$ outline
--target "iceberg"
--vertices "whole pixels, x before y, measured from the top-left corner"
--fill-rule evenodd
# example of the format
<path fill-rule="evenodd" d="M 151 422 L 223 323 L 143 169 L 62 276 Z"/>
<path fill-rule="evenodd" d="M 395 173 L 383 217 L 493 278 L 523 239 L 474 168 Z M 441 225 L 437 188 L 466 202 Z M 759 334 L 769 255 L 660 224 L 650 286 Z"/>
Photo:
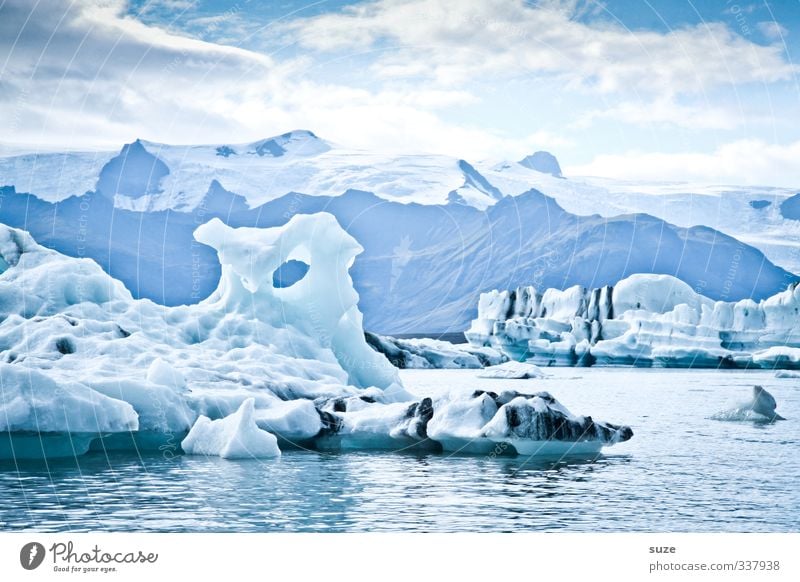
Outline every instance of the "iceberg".
<path fill-rule="evenodd" d="M 236 412 L 222 419 L 212 420 L 205 416 L 199 417 L 181 445 L 186 454 L 195 455 L 211 455 L 229 459 L 264 458 L 277 457 L 281 455 L 276 437 L 258 427 L 254 419 L 254 398 L 247 398 Z"/>
<path fill-rule="evenodd" d="M 510 291 L 493 291 L 480 295 L 478 315 L 465 335 L 474 346 L 492 346 L 514 360 L 525 360 L 540 365 L 588 366 L 595 365 L 624 365 L 650 367 L 800 368 L 800 286 L 792 282 L 786 290 L 758 302 L 748 299 L 735 302 L 715 301 L 698 293 L 683 281 L 667 275 L 636 274 L 610 286 L 591 289 L 577 286 L 562 290 L 550 288 L 541 293 L 532 287 L 523 287 Z"/>
<path fill-rule="evenodd" d="M 770 420 L 786 420 L 776 413 L 777 402 L 776 401 L 772 394 L 771 394 L 761 386 L 757 385 L 753 387 L 753 398 L 750 405 L 754 412 L 763 416 Z"/>
<path fill-rule="evenodd" d="M 542 457 L 597 454 L 603 446 L 629 440 L 633 435 L 632 428 L 594 421 L 590 416 L 575 416 L 547 392 L 526 394 L 515 391 L 495 392 L 478 390 L 467 399 L 457 396 L 438 404 L 437 411 L 428 426 L 428 435 L 442 443 L 444 449 L 448 451 L 488 454 L 494 451 L 501 451 L 506 454 L 518 454 Z"/>
<path fill-rule="evenodd" d="M 109 397 L 82 384 L 64 379 L 58 383 L 44 373 L 31 368 L 0 363 L 0 459 L 32 459 L 65 457 L 81 455 L 88 451 L 93 441 L 102 433 L 113 433 L 137 431 L 140 425 L 138 416 L 130 403 Z"/>
<path fill-rule="evenodd" d="M 133 297 L 123 284 L 109 276 L 91 259 L 67 257 L 37 244 L 28 233 L 0 225 L 0 458 L 35 458 L 79 455 L 91 450 L 128 450 L 217 455 L 228 458 L 275 456 L 281 448 L 306 447 L 328 450 L 426 448 L 477 451 L 485 444 L 503 443 L 508 451 L 538 450 L 524 444 L 552 440 L 560 452 L 598 450 L 631 437 L 630 429 L 570 416 L 552 397 L 523 396 L 532 403 L 525 422 L 542 424 L 542 429 L 501 428 L 508 413 L 503 397 L 459 395 L 421 399 L 405 391 L 395 366 L 366 342 L 358 302 L 349 271 L 361 247 L 329 213 L 293 216 L 285 226 L 272 228 L 230 228 L 216 218 L 196 228 L 196 240 L 216 250 L 222 271 L 217 289 L 198 304 L 169 307 Z M 491 348 L 454 347 L 444 342 L 409 342 L 430 365 L 466 366 L 501 362 L 506 358 Z M 273 274 L 289 261 L 303 261 L 309 268 L 289 285 L 277 284 Z M 578 422 L 581 426 L 566 431 L 558 426 Z"/>
<path fill-rule="evenodd" d="M 418 402 L 397 403 L 380 406 L 371 405 L 368 398 L 361 397 L 357 399 L 336 400 L 323 407 L 323 411 L 327 412 L 330 420 L 324 433 L 316 445 L 324 450 L 384 449 L 391 450 L 424 449 L 439 449 L 437 442 L 428 440 L 427 426 L 434 413 L 432 398 L 424 398 Z"/>
<path fill-rule="evenodd" d="M 501 443 L 510 443 L 518 453 L 532 456 L 600 453 L 601 446 L 630 439 L 633 433 L 630 428 L 594 421 L 590 416 L 574 416 L 547 392 L 541 392 L 531 395 L 519 394 L 508 400 L 508 396 L 501 395 L 496 400 L 501 405 L 498 412 L 483 429 L 486 436 L 493 441 Z"/>

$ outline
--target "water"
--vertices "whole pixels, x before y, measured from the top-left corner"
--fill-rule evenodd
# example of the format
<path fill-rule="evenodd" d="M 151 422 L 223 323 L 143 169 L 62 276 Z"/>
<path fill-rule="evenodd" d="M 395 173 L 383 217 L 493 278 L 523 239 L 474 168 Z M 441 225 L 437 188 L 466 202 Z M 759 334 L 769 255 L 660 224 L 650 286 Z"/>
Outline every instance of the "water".
<path fill-rule="evenodd" d="M 592 460 L 543 463 L 522 457 L 513 458 L 379 452 L 327 454 L 305 451 L 287 451 L 280 460 L 236 462 L 213 458 L 91 454 L 79 460 L 0 467 L 0 530 L 73 531 L 482 531 L 800 531 L 800 380 L 774 378 L 770 372 L 598 369 L 562 369 L 550 369 L 553 379 L 516 381 L 477 379 L 474 371 L 403 371 L 404 383 L 420 395 L 452 389 L 470 391 L 478 387 L 493 389 L 549 390 L 575 413 L 586 413 L 600 419 L 632 425 L 636 434 L 630 442 L 608 448 L 602 456 Z M 707 417 L 747 399 L 754 383 L 763 384 L 778 400 L 778 411 L 789 420 L 769 425 L 712 421 Z"/>

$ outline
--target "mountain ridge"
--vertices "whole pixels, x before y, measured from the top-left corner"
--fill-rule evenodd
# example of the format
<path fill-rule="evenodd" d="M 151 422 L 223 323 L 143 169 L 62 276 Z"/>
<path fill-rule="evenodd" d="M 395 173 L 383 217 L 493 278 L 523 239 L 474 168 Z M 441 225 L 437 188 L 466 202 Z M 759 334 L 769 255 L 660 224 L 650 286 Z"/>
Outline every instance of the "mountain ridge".
<path fill-rule="evenodd" d="M 639 272 L 674 275 L 713 298 L 767 297 L 799 278 L 771 263 L 760 251 L 710 228 L 685 229 L 648 215 L 625 215 L 609 219 L 599 216 L 578 216 L 565 211 L 554 199 L 535 190 L 502 199 L 485 211 L 461 204 L 430 205 L 387 201 L 371 192 L 350 189 L 337 196 L 315 196 L 294 192 L 251 209 L 241 195 L 228 191 L 217 182 L 211 185 L 195 213 L 160 211 L 140 212 L 116 208 L 108 198 L 93 194 L 72 197 L 55 205 L 5 187 L 1 193 L 5 202 L 0 209 L 0 222 L 29 230 L 43 244 L 69 255 L 93 257 L 111 275 L 124 281 L 134 295 L 170 305 L 195 302 L 205 297 L 215 286 L 221 270 L 212 250 L 190 241 L 195 226 L 217 216 L 232 226 L 280 226 L 295 214 L 331 213 L 366 250 L 357 257 L 351 272 L 368 329 L 382 333 L 424 332 L 462 330 L 473 317 L 480 291 L 524 285 L 565 288 L 573 285 L 600 286 Z M 728 275 L 735 261 L 736 273 Z M 81 219 L 87 226 L 80 231 Z"/>

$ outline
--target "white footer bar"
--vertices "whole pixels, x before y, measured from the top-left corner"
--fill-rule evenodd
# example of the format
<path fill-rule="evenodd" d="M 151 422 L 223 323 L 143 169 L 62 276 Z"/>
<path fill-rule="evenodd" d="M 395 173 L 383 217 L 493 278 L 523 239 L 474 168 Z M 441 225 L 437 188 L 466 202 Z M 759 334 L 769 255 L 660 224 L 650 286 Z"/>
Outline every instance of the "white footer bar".
<path fill-rule="evenodd" d="M 535 581 L 555 579 L 572 581 L 595 575 L 600 580 L 629 581 L 708 580 L 800 580 L 800 534 L 279 534 L 128 534 L 120 533 L 68 534 L 4 533 L 0 535 L 0 580 L 107 580 L 112 581 L 215 580 L 287 580 L 333 582 L 338 580 L 380 582 L 387 580 L 449 582 L 503 580 Z"/>

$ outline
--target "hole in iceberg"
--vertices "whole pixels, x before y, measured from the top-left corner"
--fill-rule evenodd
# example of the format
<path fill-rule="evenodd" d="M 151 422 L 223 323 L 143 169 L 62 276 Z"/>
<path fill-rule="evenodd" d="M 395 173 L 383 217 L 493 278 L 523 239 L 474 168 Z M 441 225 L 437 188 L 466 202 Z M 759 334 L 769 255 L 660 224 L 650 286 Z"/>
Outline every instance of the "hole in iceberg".
<path fill-rule="evenodd" d="M 58 352 L 64 355 L 71 354 L 75 353 L 75 346 L 71 339 L 67 337 L 61 337 L 56 340 L 55 345 Z"/>
<path fill-rule="evenodd" d="M 280 265 L 273 273 L 273 286 L 276 288 L 287 288 L 302 280 L 308 271 L 309 265 L 302 261 L 291 259 Z"/>

